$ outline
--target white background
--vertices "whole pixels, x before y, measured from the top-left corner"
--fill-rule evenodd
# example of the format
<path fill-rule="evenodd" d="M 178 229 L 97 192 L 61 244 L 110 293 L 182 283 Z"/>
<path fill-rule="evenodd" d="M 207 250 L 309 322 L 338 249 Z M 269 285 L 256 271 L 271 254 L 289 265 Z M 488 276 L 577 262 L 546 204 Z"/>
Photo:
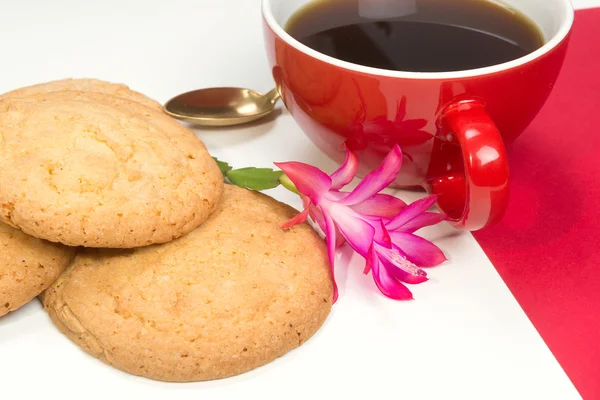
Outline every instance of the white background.
<path fill-rule="evenodd" d="M 579 399 L 578 394 L 470 234 L 460 234 L 443 225 L 426 232 L 447 254 L 452 261 L 430 272 L 430 282 L 412 288 L 417 301 L 400 303 L 387 300 L 378 293 L 370 277 L 362 276 L 362 261 L 341 255 L 338 276 L 342 296 L 322 330 L 301 348 L 264 367 L 236 378 L 196 384 L 166 384 L 130 376 L 89 357 L 58 333 L 36 301 L 0 320 L 0 399 L 26 399 L 56 395 L 64 399 L 110 399 L 133 398 L 155 399 L 300 398 L 341 398 L 350 395 L 411 399 Z M 92 77 L 126 84 L 163 102 L 179 92 L 210 86 L 243 86 L 266 92 L 273 86 L 262 43 L 259 0 L 136 0 L 75 1 L 4 0 L 0 14 L 0 92 L 34 83 L 68 77 Z M 280 115 L 268 122 L 244 128 L 196 131 L 215 155 L 237 166 L 271 166 L 272 161 L 296 160 L 312 163 L 330 172 L 335 167 L 306 138 L 284 110 Z M 278 189 L 270 194 L 299 207 L 296 197 Z M 600 0 L 576 0 L 577 7 L 600 5 Z M 398 192 L 404 199 L 411 200 L 420 194 Z"/>

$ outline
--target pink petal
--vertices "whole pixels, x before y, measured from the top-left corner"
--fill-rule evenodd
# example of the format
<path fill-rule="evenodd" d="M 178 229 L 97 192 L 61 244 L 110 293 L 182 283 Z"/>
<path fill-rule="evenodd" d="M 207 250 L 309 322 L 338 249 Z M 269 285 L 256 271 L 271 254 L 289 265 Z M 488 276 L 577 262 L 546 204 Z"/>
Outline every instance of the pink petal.
<path fill-rule="evenodd" d="M 381 166 L 367 175 L 351 193 L 341 201 L 342 204 L 349 205 L 355 205 L 368 199 L 378 193 L 392 183 L 399 173 L 402 163 L 402 153 L 399 146 L 395 145 L 390 152 L 385 158 Z"/>
<path fill-rule="evenodd" d="M 380 261 L 374 249 L 371 249 L 368 254 L 368 262 L 373 274 L 374 281 L 381 292 L 388 297 L 397 300 L 412 300 L 413 298 L 412 294 L 409 289 L 397 280 Z"/>
<path fill-rule="evenodd" d="M 332 189 L 339 189 L 345 186 L 351 182 L 354 178 L 358 170 L 358 158 L 355 153 L 347 149 L 346 150 L 346 159 L 339 169 L 331 175 L 332 185 Z"/>
<path fill-rule="evenodd" d="M 282 163 L 275 163 L 288 177 L 294 184 L 300 193 L 308 197 L 313 203 L 318 204 L 322 196 L 330 190 L 331 186 L 331 178 L 322 171 L 317 168 L 307 164 L 296 162 L 286 162 Z"/>
<path fill-rule="evenodd" d="M 302 203 L 304 208 L 308 208 L 311 204 L 311 200 L 307 197 L 303 195 L 299 195 L 301 196 Z"/>
<path fill-rule="evenodd" d="M 392 241 L 390 237 L 389 233 L 385 227 L 384 222 L 380 220 L 380 224 L 382 231 L 382 242 L 385 246 L 386 247 L 391 249 L 392 247 Z"/>
<path fill-rule="evenodd" d="M 430 196 L 416 201 L 407 206 L 406 208 L 386 225 L 387 229 L 391 231 L 394 230 L 402 229 L 404 225 L 405 225 L 412 221 L 420 215 L 426 212 L 437 200 L 437 196 Z M 412 225 L 411 228 L 415 228 Z"/>
<path fill-rule="evenodd" d="M 323 232 L 326 232 L 326 226 L 325 219 L 322 212 L 319 207 L 315 207 L 314 205 L 310 207 L 310 216 L 319 226 Z M 345 241 L 344 237 L 340 234 L 336 234 L 336 247 L 338 248 L 343 245 Z M 339 233 L 337 227 L 336 228 L 336 233 Z"/>
<path fill-rule="evenodd" d="M 379 262 L 379 260 L 372 246 L 369 250 L 368 254 L 365 258 L 366 263 L 363 272 L 366 275 L 371 271 L 374 263 Z"/>
<path fill-rule="evenodd" d="M 396 216 L 407 206 L 405 202 L 393 196 L 385 194 L 377 194 L 372 197 L 358 204 L 351 206 L 352 209 L 362 214 L 387 218 L 391 219 Z"/>
<path fill-rule="evenodd" d="M 393 244 L 399 248 L 406 256 L 409 261 L 420 267 L 430 267 L 438 265 L 447 260 L 443 252 L 435 245 L 429 241 L 413 234 L 394 231 L 390 233 Z"/>
<path fill-rule="evenodd" d="M 336 248 L 339 248 L 346 243 L 346 241 L 339 231 L 339 230 L 336 226 Z"/>
<path fill-rule="evenodd" d="M 412 275 L 403 270 L 392 265 L 390 265 L 388 272 L 396 279 L 401 282 L 414 285 L 423 283 L 429 281 L 426 275 L 422 276 Z M 381 262 L 385 265 L 386 263 L 383 261 Z"/>
<path fill-rule="evenodd" d="M 407 259 L 405 254 L 403 254 L 402 250 L 395 246 L 389 249 L 376 244 L 374 247 L 378 254 L 380 260 L 390 274 L 400 281 L 412 284 L 417 284 L 422 283 L 428 280 L 426 272 L 419 268 Z"/>
<path fill-rule="evenodd" d="M 335 280 L 335 263 L 336 241 L 336 230 L 335 225 L 333 221 L 329 216 L 325 214 L 324 216 L 326 229 L 325 230 L 327 247 L 328 251 L 328 256 L 331 268 L 332 280 L 334 292 L 333 301 L 331 302 L 335 303 L 338 298 L 338 289 L 337 284 Z"/>
<path fill-rule="evenodd" d="M 346 197 L 349 195 L 349 192 L 342 191 L 340 190 L 335 190 L 333 189 L 328 192 L 328 199 L 332 200 L 337 202 Z"/>
<path fill-rule="evenodd" d="M 325 220 L 321 211 L 318 207 L 312 206 L 311 206 L 309 210 L 310 210 L 310 216 L 319 226 L 324 233 L 326 230 Z"/>
<path fill-rule="evenodd" d="M 400 231 L 409 233 L 413 233 L 418 230 L 426 226 L 430 226 L 435 225 L 439 223 L 448 219 L 447 215 L 440 213 L 426 212 L 419 215 L 410 221 L 405 224 L 401 227 Z"/>
<path fill-rule="evenodd" d="M 307 208 L 286 222 L 280 227 L 283 229 L 288 229 L 296 225 L 303 223 L 307 220 L 309 212 L 309 208 Z"/>
<path fill-rule="evenodd" d="M 356 252 L 365 257 L 371 246 L 375 232 L 375 229 L 369 222 L 362 219 L 360 215 L 349 208 L 335 203 L 330 203 L 328 209 L 323 211 L 325 218 L 331 217 L 335 224 L 348 243 Z"/>

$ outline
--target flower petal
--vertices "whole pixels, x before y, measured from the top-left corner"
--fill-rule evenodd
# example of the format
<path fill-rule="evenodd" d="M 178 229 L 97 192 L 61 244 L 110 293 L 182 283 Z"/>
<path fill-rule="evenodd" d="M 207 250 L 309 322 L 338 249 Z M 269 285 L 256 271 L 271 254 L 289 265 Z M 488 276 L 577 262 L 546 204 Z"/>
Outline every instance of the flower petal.
<path fill-rule="evenodd" d="M 374 247 L 379 257 L 380 261 L 394 278 L 400 281 L 412 284 L 418 284 L 427 281 L 427 273 L 408 260 L 402 250 L 395 246 L 392 248 L 385 248 L 379 245 L 375 245 Z"/>
<path fill-rule="evenodd" d="M 424 227 L 429 226 L 435 225 L 439 223 L 448 219 L 447 215 L 442 213 L 426 212 L 419 215 L 408 222 L 401 227 L 400 231 L 409 233 L 413 233 L 418 230 Z"/>
<path fill-rule="evenodd" d="M 332 189 L 339 189 L 345 186 L 351 182 L 354 178 L 358 170 L 358 158 L 355 153 L 347 149 L 346 150 L 346 159 L 344 163 L 340 168 L 331 175 L 332 185 Z"/>
<path fill-rule="evenodd" d="M 303 203 L 304 207 L 309 209 L 309 214 L 311 218 L 315 221 L 323 232 L 327 231 L 326 230 L 326 227 L 324 218 L 320 208 L 314 205 L 309 201 L 307 197 L 303 197 Z"/>
<path fill-rule="evenodd" d="M 321 197 L 329 191 L 331 187 L 331 180 L 327 174 L 317 168 L 307 164 L 296 162 L 285 162 L 283 163 L 275 163 L 275 165 L 283 171 L 294 184 L 300 193 L 306 196 L 314 203 L 318 205 Z"/>
<path fill-rule="evenodd" d="M 402 229 L 405 224 L 407 224 L 420 215 L 426 212 L 437 200 L 437 196 L 431 196 L 418 200 L 408 205 L 404 210 L 388 223 L 386 225 L 387 229 L 391 231 L 394 230 Z"/>
<path fill-rule="evenodd" d="M 402 163 L 402 153 L 399 146 L 395 145 L 386 157 L 380 167 L 374 170 L 366 176 L 360 183 L 348 196 L 341 200 L 341 203 L 347 205 L 355 205 L 368 199 L 378 193 L 392 183 L 399 173 Z"/>
<path fill-rule="evenodd" d="M 358 204 L 351 206 L 353 210 L 366 215 L 382 217 L 391 219 L 396 216 L 407 206 L 405 202 L 397 198 L 397 197 L 385 194 L 377 194 L 372 197 Z"/>
<path fill-rule="evenodd" d="M 382 242 L 385 246 L 386 247 L 391 249 L 392 247 L 392 242 L 389 233 L 385 227 L 384 221 L 380 220 L 380 224 L 382 232 Z"/>
<path fill-rule="evenodd" d="M 331 267 L 331 272 L 334 294 L 332 303 L 336 302 L 338 298 L 338 288 L 335 279 L 335 263 L 336 241 L 336 230 L 335 225 L 333 221 L 329 216 L 325 214 L 324 217 L 326 229 L 325 230 L 327 247 L 329 260 Z"/>
<path fill-rule="evenodd" d="M 286 222 L 280 227 L 283 229 L 288 229 L 296 225 L 303 223 L 307 220 L 309 214 L 309 210 L 310 209 L 306 208 L 304 210 Z"/>
<path fill-rule="evenodd" d="M 311 205 L 310 210 L 310 216 L 319 226 L 323 232 L 326 232 L 326 224 L 325 219 L 322 212 L 320 208 L 313 205 Z M 341 235 L 336 226 L 336 247 L 338 248 L 344 244 L 346 239 Z"/>
<path fill-rule="evenodd" d="M 368 254 L 368 262 L 372 270 L 374 281 L 381 292 L 388 297 L 397 300 L 412 300 L 413 296 L 409 289 L 396 279 L 381 262 L 373 247 Z"/>
<path fill-rule="evenodd" d="M 379 262 L 379 260 L 372 246 L 369 250 L 368 254 L 365 258 L 366 263 L 363 272 L 366 275 L 371 271 L 374 263 Z"/>
<path fill-rule="evenodd" d="M 392 231 L 390 234 L 393 244 L 399 248 L 404 253 L 409 261 L 420 267 L 430 267 L 438 265 L 447 260 L 444 254 L 436 245 L 429 241 L 413 234 L 404 232 Z"/>
<path fill-rule="evenodd" d="M 326 220 L 329 216 L 335 223 L 335 224 L 348 243 L 356 252 L 365 257 L 371 246 L 375 232 L 375 228 L 367 221 L 361 218 L 360 214 L 356 213 L 350 208 L 334 203 L 330 203 L 328 209 L 322 210 Z"/>

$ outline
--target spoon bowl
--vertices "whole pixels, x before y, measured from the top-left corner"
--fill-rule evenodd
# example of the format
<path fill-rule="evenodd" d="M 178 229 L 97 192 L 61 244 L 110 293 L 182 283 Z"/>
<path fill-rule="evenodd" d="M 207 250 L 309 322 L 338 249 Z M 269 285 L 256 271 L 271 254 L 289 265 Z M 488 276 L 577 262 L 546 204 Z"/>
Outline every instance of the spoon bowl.
<path fill-rule="evenodd" d="M 170 100 L 165 104 L 164 109 L 167 114 L 173 117 L 193 124 L 205 126 L 231 126 L 243 124 L 260 119 L 270 114 L 275 109 L 275 105 L 280 97 L 277 88 L 264 95 L 255 91 L 243 88 L 222 87 L 196 90 L 179 95 Z"/>

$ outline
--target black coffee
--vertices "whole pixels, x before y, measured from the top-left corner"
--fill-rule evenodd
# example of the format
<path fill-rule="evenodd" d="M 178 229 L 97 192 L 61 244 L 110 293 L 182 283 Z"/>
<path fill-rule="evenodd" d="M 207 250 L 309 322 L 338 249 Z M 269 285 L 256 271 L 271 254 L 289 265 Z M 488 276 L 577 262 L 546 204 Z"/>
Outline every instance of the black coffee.
<path fill-rule="evenodd" d="M 465 70 L 493 65 L 516 59 L 533 52 L 544 44 L 542 33 L 532 20 L 518 11 L 491 0 L 314 0 L 291 17 L 286 28 L 287 32 L 302 43 L 324 54 L 346 61 L 367 66 L 400 71 L 431 72 Z"/>

